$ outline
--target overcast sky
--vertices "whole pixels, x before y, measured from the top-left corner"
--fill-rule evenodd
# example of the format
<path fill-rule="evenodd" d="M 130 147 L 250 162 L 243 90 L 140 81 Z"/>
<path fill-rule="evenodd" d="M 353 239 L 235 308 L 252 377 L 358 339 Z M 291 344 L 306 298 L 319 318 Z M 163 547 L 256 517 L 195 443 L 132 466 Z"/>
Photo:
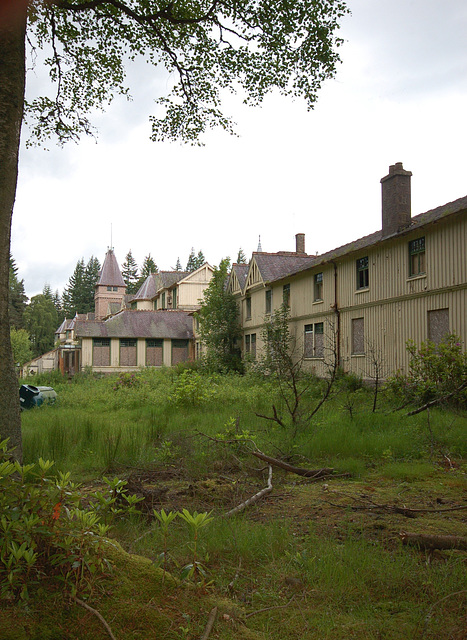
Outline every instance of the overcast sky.
<path fill-rule="evenodd" d="M 246 108 L 230 97 L 224 109 L 233 115 L 240 135 L 237 139 L 219 131 L 205 136 L 205 148 L 150 142 L 149 114 L 153 111 L 152 99 L 161 91 L 160 80 L 145 77 L 138 66 L 129 74 L 134 102 L 119 100 L 94 122 L 100 130 L 98 142 L 88 139 L 61 149 L 52 146 L 49 151 L 22 148 L 19 179 L 12 234 L 12 252 L 29 297 L 41 292 L 45 283 L 62 292 L 78 260 L 95 256 L 102 262 L 111 241 L 120 265 L 130 249 L 139 265 L 149 252 L 163 271 L 175 267 L 178 256 L 184 268 L 192 247 L 214 265 L 227 255 L 234 261 L 241 246 L 248 258 L 257 247 L 260 235 L 263 251 L 295 250 L 295 233 L 306 233 L 306 252 L 321 253 L 381 229 L 381 178 L 387 174 L 389 165 L 402 161 L 405 169 L 412 171 L 412 216 L 467 195 L 467 0 L 348 0 L 352 14 L 343 20 L 340 35 L 345 41 L 336 78 L 324 84 L 314 111 L 307 112 L 304 104 L 275 96 L 268 98 L 262 108 Z M 32 82 L 40 82 L 38 70 Z"/>

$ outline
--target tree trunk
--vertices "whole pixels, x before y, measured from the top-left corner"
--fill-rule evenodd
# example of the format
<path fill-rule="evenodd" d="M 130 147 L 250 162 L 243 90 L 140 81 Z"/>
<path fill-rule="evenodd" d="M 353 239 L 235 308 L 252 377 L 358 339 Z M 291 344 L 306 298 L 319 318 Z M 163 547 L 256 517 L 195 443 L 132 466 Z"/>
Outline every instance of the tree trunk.
<path fill-rule="evenodd" d="M 17 183 L 20 133 L 23 111 L 25 83 L 25 66 L 26 0 L 16 0 L 6 3 L 2 10 L 0 25 L 0 439 L 9 438 L 9 447 L 15 447 L 14 455 L 18 460 L 22 460 L 21 425 L 18 386 L 10 341 L 10 330 L 8 306 L 11 223 Z"/>
<path fill-rule="evenodd" d="M 418 534 L 403 532 L 400 536 L 403 544 L 408 545 L 415 546 L 421 549 L 432 550 L 439 549 L 443 550 L 452 549 L 467 551 L 467 538 L 465 537 L 452 535 L 440 535 Z"/>

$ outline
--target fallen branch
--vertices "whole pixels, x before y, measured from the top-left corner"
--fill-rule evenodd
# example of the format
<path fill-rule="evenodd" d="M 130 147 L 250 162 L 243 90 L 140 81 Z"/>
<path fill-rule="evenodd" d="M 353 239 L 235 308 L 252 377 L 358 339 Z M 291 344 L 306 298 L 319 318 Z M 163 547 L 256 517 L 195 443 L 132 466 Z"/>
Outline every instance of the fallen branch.
<path fill-rule="evenodd" d="M 289 602 L 284 605 L 280 605 L 263 608 L 253 612 L 248 613 L 243 617 L 247 618 L 262 613 L 266 611 L 285 608 L 289 606 L 293 600 L 295 596 L 291 596 L 293 597 L 289 600 Z"/>
<path fill-rule="evenodd" d="M 237 513 L 241 511 L 250 505 L 255 503 L 259 500 L 265 495 L 271 492 L 273 488 L 272 483 L 272 467 L 273 466 L 269 465 L 268 483 L 266 487 L 233 509 L 224 514 L 224 517 L 228 517 Z"/>
<path fill-rule="evenodd" d="M 314 478 L 321 478 L 332 474 L 335 469 L 329 468 L 323 468 L 316 470 L 311 470 L 293 466 L 280 460 L 271 457 L 264 454 L 260 451 L 251 451 L 250 453 L 260 459 L 267 462 L 269 465 L 273 465 L 295 474 L 305 477 Z"/>
<path fill-rule="evenodd" d="M 444 402 L 450 399 L 455 396 L 467 387 L 467 381 L 463 383 L 453 391 L 439 398 L 437 398 L 428 402 L 422 406 L 418 408 L 407 413 L 406 416 L 412 416 L 422 412 L 436 405 Z"/>
<path fill-rule="evenodd" d="M 242 560 L 240 556 L 239 563 L 236 573 L 234 577 L 228 585 L 228 589 L 230 592 L 233 588 L 239 577 L 242 564 Z"/>
<path fill-rule="evenodd" d="M 418 534 L 402 532 L 399 534 L 403 544 L 417 547 L 421 549 L 429 550 L 442 549 L 442 550 L 453 549 L 467 551 L 467 537 L 448 535 L 440 535 Z"/>
<path fill-rule="evenodd" d="M 86 603 L 75 596 L 70 596 L 75 602 L 95 615 L 100 621 L 103 625 L 107 631 L 112 640 L 116 640 L 115 636 L 114 636 L 110 627 L 106 621 L 100 613 L 95 609 Z"/>
<path fill-rule="evenodd" d="M 206 627 L 202 636 L 200 640 L 207 640 L 211 632 L 212 628 L 214 624 L 217 613 L 217 607 L 215 607 L 211 610 Z"/>

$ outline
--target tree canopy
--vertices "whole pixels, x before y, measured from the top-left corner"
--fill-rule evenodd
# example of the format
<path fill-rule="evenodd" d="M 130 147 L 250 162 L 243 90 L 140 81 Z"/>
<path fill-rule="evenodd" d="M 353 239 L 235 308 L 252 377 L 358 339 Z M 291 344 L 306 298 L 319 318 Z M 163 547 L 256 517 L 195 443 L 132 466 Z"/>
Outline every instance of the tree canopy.
<path fill-rule="evenodd" d="M 232 132 L 233 122 L 222 110 L 221 101 L 223 91 L 238 92 L 246 104 L 259 105 L 267 94 L 275 90 L 284 95 L 304 98 L 310 109 L 324 80 L 333 76 L 339 59 L 337 49 L 341 42 L 336 35 L 339 19 L 347 12 L 343 0 L 182 0 L 178 2 L 159 0 L 10 0 L 0 4 L 0 185 L 0 363 L 0 436 L 11 438 L 10 445 L 18 447 L 17 454 L 21 459 L 20 419 L 16 380 L 9 333 L 8 286 L 11 222 L 17 182 L 20 133 L 24 113 L 34 138 L 40 142 L 54 135 L 60 143 L 78 139 L 82 133 L 92 133 L 91 114 L 107 105 L 115 95 L 128 95 L 125 72 L 127 62 L 141 56 L 157 69 L 167 73 L 167 95 L 156 96 L 156 113 L 151 119 L 153 140 L 179 140 L 196 143 L 207 129 L 218 125 Z M 32 96 L 25 105 L 26 42 L 40 51 L 38 70 L 48 66 L 52 88 L 42 95 Z"/>

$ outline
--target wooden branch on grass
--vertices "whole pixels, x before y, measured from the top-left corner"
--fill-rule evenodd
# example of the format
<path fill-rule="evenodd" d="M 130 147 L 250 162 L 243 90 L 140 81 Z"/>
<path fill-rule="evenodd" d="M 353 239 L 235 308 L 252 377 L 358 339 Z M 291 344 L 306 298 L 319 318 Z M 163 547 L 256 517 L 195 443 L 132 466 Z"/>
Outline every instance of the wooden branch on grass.
<path fill-rule="evenodd" d="M 224 514 L 224 517 L 228 517 L 237 513 L 241 511 L 252 504 L 253 504 L 272 491 L 273 488 L 272 483 L 272 467 L 273 466 L 269 465 L 268 483 L 266 487 L 233 509 Z"/>
<path fill-rule="evenodd" d="M 437 398 L 428 402 L 422 406 L 418 408 L 407 413 L 406 416 L 412 416 L 422 412 L 436 405 L 444 402 L 450 399 L 455 396 L 460 392 L 467 388 L 467 381 L 463 383 L 453 391 L 439 398 Z"/>
<path fill-rule="evenodd" d="M 211 632 L 212 628 L 214 624 L 217 613 L 217 607 L 215 607 L 211 610 L 206 627 L 202 636 L 200 640 L 207 640 Z"/>
<path fill-rule="evenodd" d="M 115 636 L 114 636 L 110 627 L 106 621 L 100 613 L 95 609 L 86 603 L 75 596 L 70 596 L 75 602 L 95 615 L 100 621 L 103 625 L 107 631 L 109 635 L 112 640 L 116 640 Z"/>
<path fill-rule="evenodd" d="M 331 475 L 335 470 L 331 468 L 323 468 L 316 470 L 311 470 L 298 467 L 295 467 L 284 462 L 266 455 L 259 451 L 251 451 L 251 454 L 266 462 L 270 465 L 273 465 L 295 474 L 305 477 L 312 478 L 322 478 Z"/>
<path fill-rule="evenodd" d="M 462 536 L 448 535 L 439 535 L 419 534 L 403 532 L 399 534 L 403 544 L 417 547 L 421 549 L 430 550 L 446 550 L 453 549 L 467 551 L 467 538 Z"/>

